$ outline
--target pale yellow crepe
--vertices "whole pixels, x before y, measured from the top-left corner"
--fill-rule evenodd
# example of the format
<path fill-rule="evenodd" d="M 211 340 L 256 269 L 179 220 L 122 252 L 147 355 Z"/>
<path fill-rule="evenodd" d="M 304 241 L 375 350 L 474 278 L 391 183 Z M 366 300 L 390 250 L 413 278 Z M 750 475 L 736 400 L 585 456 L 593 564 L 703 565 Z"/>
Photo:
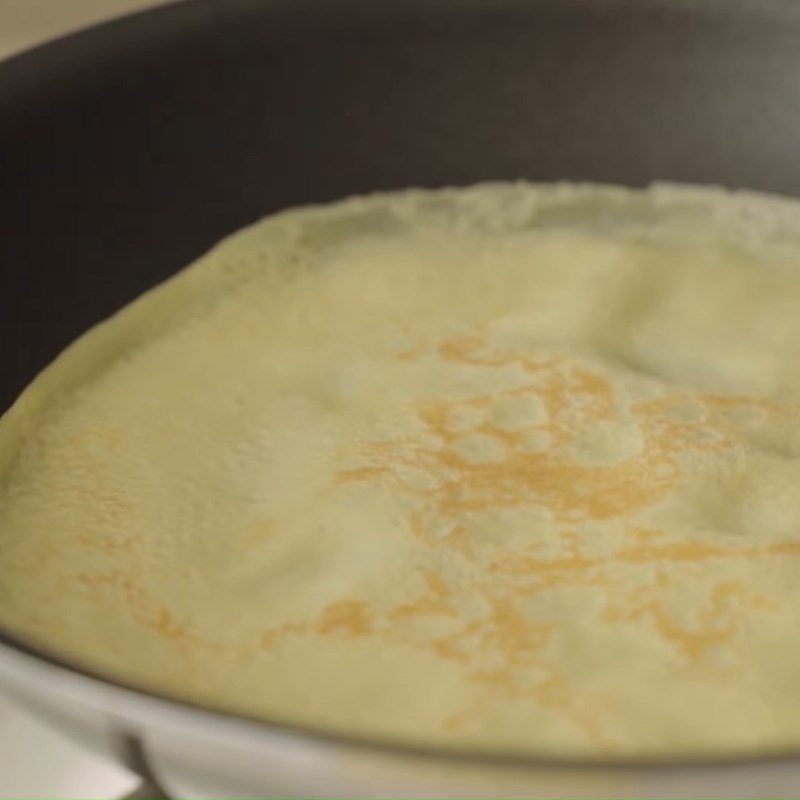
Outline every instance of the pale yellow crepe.
<path fill-rule="evenodd" d="M 640 193 L 607 187 L 497 185 L 458 190 L 389 194 L 281 214 L 244 231 L 77 343 L 37 380 L 0 424 L 0 622 L 19 636 L 112 676 L 221 708 L 332 729 L 417 742 L 563 755 L 727 754 L 800 747 L 800 205 L 752 195 L 663 187 Z"/>

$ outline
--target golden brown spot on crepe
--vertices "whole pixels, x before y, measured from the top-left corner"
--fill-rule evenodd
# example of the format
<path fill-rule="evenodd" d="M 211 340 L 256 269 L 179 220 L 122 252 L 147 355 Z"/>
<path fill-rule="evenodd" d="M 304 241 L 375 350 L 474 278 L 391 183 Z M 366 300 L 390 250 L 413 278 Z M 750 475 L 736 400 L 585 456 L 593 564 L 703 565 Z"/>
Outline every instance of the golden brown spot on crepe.
<path fill-rule="evenodd" d="M 523 586 L 522 591 L 529 592 L 557 586 L 596 583 L 609 584 L 619 572 L 620 567 L 646 565 L 690 565 L 729 559 L 757 559 L 785 555 L 800 555 L 800 542 L 779 542 L 755 547 L 739 546 L 723 547 L 690 540 L 661 545 L 646 545 L 623 548 L 609 555 L 592 557 L 576 554 L 549 559 L 517 553 L 496 558 L 489 567 L 491 572 L 509 576 L 521 576 L 531 580 Z M 665 535 L 664 532 L 647 532 L 652 536 Z"/>
<path fill-rule="evenodd" d="M 544 706 L 561 710 L 596 746 L 602 746 L 604 740 L 600 731 L 600 711 L 594 708 L 597 702 L 575 694 L 564 677 L 545 659 L 544 652 L 556 631 L 556 625 L 526 618 L 517 605 L 512 594 L 506 597 L 508 588 L 490 584 L 471 586 L 471 591 L 483 597 L 487 610 L 480 618 L 462 622 L 452 634 L 428 640 L 427 647 L 440 658 L 472 667 L 468 676 L 476 685 L 485 687 L 485 697 L 442 721 L 442 730 L 457 730 L 466 728 L 481 716 L 481 710 L 488 697 L 500 690 L 522 702 L 534 701 Z M 427 591 L 414 603 L 397 606 L 389 612 L 388 619 L 395 621 L 425 616 L 448 615 L 458 619 L 453 591 L 435 574 L 426 571 Z M 483 669 L 477 664 L 499 660 L 504 666 Z"/>
<path fill-rule="evenodd" d="M 462 337 L 446 340 L 440 343 L 438 349 L 439 353 L 443 359 L 451 361 L 467 363 L 482 363 L 474 358 L 475 351 L 482 346 L 483 340 L 479 337 Z"/>
<path fill-rule="evenodd" d="M 735 407 L 776 415 L 787 413 L 777 404 L 746 397 L 722 397 L 684 390 L 625 406 L 602 371 L 567 356 L 542 356 L 492 349 L 484 335 L 447 339 L 432 349 L 421 347 L 404 354 L 404 361 L 437 352 L 445 362 L 495 369 L 515 364 L 534 380 L 520 387 L 448 400 L 433 398 L 420 401 L 416 411 L 425 436 L 361 442 L 356 451 L 361 466 L 339 472 L 338 482 L 384 482 L 418 499 L 406 517 L 409 529 L 431 545 L 457 548 L 474 558 L 462 540 L 469 515 L 496 509 L 533 505 L 545 508 L 554 520 L 572 523 L 618 521 L 665 498 L 680 478 L 683 458 L 728 458 L 740 445 L 738 429 L 720 412 Z M 631 542 L 606 555 L 588 555 L 574 529 L 561 530 L 559 555 L 536 555 L 535 530 L 528 550 L 497 554 L 482 566 L 483 573 L 515 579 L 505 587 L 506 599 L 498 597 L 489 584 L 473 585 L 468 591 L 482 595 L 491 613 L 427 644 L 440 658 L 465 663 L 475 662 L 476 653 L 494 653 L 507 667 L 474 670 L 475 680 L 501 682 L 510 689 L 523 688 L 512 664 L 545 664 L 540 657 L 552 633 L 552 626 L 521 615 L 513 598 L 569 588 L 594 587 L 613 599 L 620 572 L 644 566 L 693 565 L 721 560 L 800 555 L 800 542 L 784 541 L 758 545 L 733 542 L 726 545 L 697 540 L 672 540 L 667 531 L 634 528 L 626 534 Z M 605 617 L 610 622 L 638 621 L 644 623 L 687 658 L 695 662 L 713 647 L 729 645 L 740 626 L 735 617 L 723 612 L 733 597 L 752 610 L 759 606 L 732 586 L 722 585 L 712 589 L 712 609 L 689 627 L 677 623 L 657 600 L 642 598 L 625 612 L 609 610 Z M 508 451 L 501 461 L 468 459 L 453 447 L 466 429 L 453 430 L 448 421 L 462 408 L 489 409 L 499 398 L 529 396 L 544 404 L 550 419 L 518 430 L 498 427 L 485 415 L 469 430 L 501 441 Z M 642 448 L 609 463 L 588 463 L 566 453 L 580 427 L 622 418 L 628 420 L 641 435 Z M 412 602 L 400 604 L 388 613 L 390 621 L 453 613 L 448 586 L 427 573 L 428 590 Z M 566 683 L 553 671 L 546 688 L 537 689 L 539 702 L 566 706 Z M 526 452 L 519 446 L 531 429 L 547 433 L 551 445 L 542 452 Z M 411 487 L 402 477 L 404 467 L 434 473 L 433 488 Z M 465 724 L 465 715 L 450 719 L 446 725 Z M 664 589 L 663 575 L 655 583 Z"/>
<path fill-rule="evenodd" d="M 156 601 L 133 574 L 122 570 L 111 570 L 97 573 L 81 572 L 69 576 L 64 579 L 74 583 L 101 602 L 107 601 L 116 596 L 126 605 L 134 619 L 145 628 L 150 630 L 162 638 L 182 648 L 202 646 L 211 649 L 219 649 L 213 643 L 203 640 L 177 619 L 173 611 Z"/>
<path fill-rule="evenodd" d="M 609 596 L 604 615 L 605 619 L 613 624 L 644 623 L 669 646 L 690 667 L 716 673 L 736 670 L 747 647 L 747 641 L 739 638 L 745 624 L 752 620 L 754 614 L 774 608 L 774 604 L 760 593 L 748 588 L 742 581 L 713 581 L 713 573 L 706 573 L 709 580 L 708 588 L 694 605 L 694 613 L 687 619 L 686 608 L 679 615 L 668 600 L 668 590 L 674 581 L 678 581 L 687 573 L 679 572 L 660 572 L 653 583 L 643 583 L 633 590 L 621 591 L 614 596 Z M 707 660 L 715 653 L 727 653 L 728 659 L 722 662 Z"/>
<path fill-rule="evenodd" d="M 539 652 L 547 643 L 553 631 L 553 625 L 539 623 L 524 618 L 510 602 L 491 598 L 491 615 L 487 621 L 486 629 L 482 637 L 482 644 L 486 647 L 499 650 L 510 664 L 526 661 L 529 657 Z"/>
<path fill-rule="evenodd" d="M 424 570 L 421 575 L 425 583 L 425 591 L 414 601 L 398 605 L 391 610 L 388 615 L 391 620 L 398 620 L 427 615 L 438 615 L 457 614 L 456 608 L 450 603 L 451 591 L 438 575 L 430 570 Z"/>
<path fill-rule="evenodd" d="M 356 448 L 361 466 L 341 469 L 338 482 L 387 481 L 422 498 L 434 516 L 457 527 L 466 513 L 537 503 L 564 521 L 615 519 L 658 502 L 674 485 L 680 470 L 679 458 L 690 453 L 723 453 L 735 445 L 729 424 L 714 413 L 707 423 L 682 423 L 669 417 L 669 409 L 687 398 L 671 397 L 632 404 L 628 411 L 616 411 L 618 401 L 609 379 L 568 357 L 536 359 L 529 354 L 491 350 L 484 338 L 475 336 L 443 341 L 437 350 L 447 361 L 493 368 L 515 363 L 537 377 L 536 383 L 507 391 L 455 400 L 431 399 L 420 403 L 417 412 L 428 439 L 375 440 L 363 442 Z M 513 431 L 484 420 L 475 431 L 504 443 L 508 454 L 500 461 L 468 459 L 453 446 L 463 432 L 452 432 L 447 421 L 456 408 L 467 406 L 485 407 L 508 395 L 529 395 L 543 402 L 551 415 L 548 423 Z M 563 451 L 581 427 L 611 420 L 621 414 L 632 422 L 643 438 L 641 451 L 614 463 L 590 464 L 570 457 Z M 417 489 L 405 485 L 399 466 L 440 473 L 444 477 L 434 489 Z M 551 446 L 542 452 L 526 452 L 519 446 L 524 435 L 532 430 L 547 432 Z M 420 519 L 409 516 L 409 526 L 415 530 L 420 527 Z M 441 446 L 425 444 L 432 436 Z M 704 404 L 705 398 L 700 394 L 693 399 Z"/>
<path fill-rule="evenodd" d="M 456 402 L 430 401 L 420 406 L 419 415 L 429 431 L 445 444 L 441 450 L 418 446 L 416 460 L 403 455 L 395 460 L 390 442 L 364 444 L 362 452 L 378 462 L 373 466 L 340 473 L 343 481 L 381 477 L 391 479 L 392 469 L 388 461 L 410 463 L 429 468 L 433 464 L 456 475 L 439 489 L 437 501 L 438 511 L 447 516 L 494 506 L 512 505 L 538 501 L 558 515 L 575 520 L 579 518 L 610 519 L 656 502 L 673 487 L 680 467 L 675 461 L 684 453 L 723 453 L 735 445 L 730 424 L 716 413 L 705 423 L 682 423 L 670 418 L 669 409 L 689 399 L 705 404 L 712 412 L 716 406 L 751 405 L 776 414 L 776 405 L 746 398 L 720 398 L 714 395 L 676 396 L 632 404 L 628 412 L 641 432 L 645 443 L 642 453 L 616 464 L 598 466 L 567 459 L 559 452 L 574 436 L 574 429 L 582 423 L 607 420 L 614 415 L 615 399 L 610 382 L 601 375 L 564 358 L 535 359 L 526 354 L 486 354 L 485 342 L 477 337 L 446 341 L 438 349 L 450 360 L 489 367 L 516 363 L 544 378 L 533 385 L 488 396 L 477 396 Z M 489 405 L 495 398 L 512 394 L 535 394 L 549 407 L 551 423 L 534 428 L 547 433 L 552 446 L 543 453 L 512 452 L 502 463 L 471 464 L 451 449 L 455 437 L 445 422 L 455 405 Z M 476 430 L 500 440 L 513 448 L 527 431 L 508 431 L 484 421 Z M 577 409 L 570 406 L 575 398 L 581 401 Z"/>
<path fill-rule="evenodd" d="M 169 609 L 162 606 L 156 610 L 151 622 L 152 627 L 165 638 L 175 641 L 184 640 L 192 638 L 184 625 L 180 624 Z"/>
<path fill-rule="evenodd" d="M 800 541 L 777 542 L 759 546 L 736 546 L 726 547 L 695 541 L 686 541 L 670 544 L 645 546 L 624 549 L 615 554 L 615 559 L 622 563 L 637 564 L 670 562 L 675 563 L 683 562 L 696 563 L 715 559 L 738 558 L 755 558 L 779 555 L 800 555 Z"/>
<path fill-rule="evenodd" d="M 370 607 L 362 601 L 341 600 L 329 604 L 322 609 L 313 621 L 288 623 L 261 631 L 256 643 L 257 648 L 272 648 L 281 640 L 289 636 L 307 636 L 311 635 L 334 636 L 362 636 L 372 633 L 374 629 L 374 615 Z"/>
<path fill-rule="evenodd" d="M 545 664 L 529 661 L 517 668 L 511 665 L 493 669 L 477 669 L 470 674 L 477 689 L 481 690 L 471 705 L 443 720 L 442 727 L 446 730 L 463 730 L 482 717 L 490 698 L 500 693 L 519 703 L 533 702 L 542 708 L 559 711 L 577 727 L 596 748 L 604 750 L 607 742 L 602 730 L 603 714 L 614 704 L 611 698 L 600 696 L 590 697 L 576 693 L 574 687 L 558 672 Z M 520 678 L 527 670 L 533 674 L 533 679 Z"/>
<path fill-rule="evenodd" d="M 412 361 L 424 354 L 426 347 L 426 343 L 424 340 L 420 340 L 407 350 L 398 354 L 397 358 L 401 361 Z"/>
<path fill-rule="evenodd" d="M 691 661 L 697 661 L 710 647 L 729 642 L 735 630 L 735 625 L 729 621 L 723 627 L 715 629 L 707 627 L 701 630 L 694 630 L 677 625 L 659 604 L 652 603 L 643 608 L 630 618 L 634 619 L 642 614 L 649 614 L 656 628 L 663 638 L 667 640 L 681 650 Z"/>
<path fill-rule="evenodd" d="M 372 629 L 372 615 L 370 609 L 362 602 L 344 601 L 329 605 L 322 613 L 316 630 L 323 635 L 342 633 L 355 636 L 369 634 Z"/>
<path fill-rule="evenodd" d="M 607 617 L 613 621 L 640 621 L 645 617 L 658 634 L 678 651 L 691 663 L 698 663 L 715 647 L 736 647 L 734 640 L 743 623 L 753 611 L 762 610 L 769 607 L 769 603 L 760 594 L 747 590 L 740 582 L 732 581 L 715 583 L 709 594 L 709 603 L 707 607 L 699 610 L 693 624 L 680 624 L 659 600 L 650 600 L 637 602 L 631 598 L 627 608 L 607 609 Z"/>
<path fill-rule="evenodd" d="M 490 567 L 491 572 L 512 575 L 547 576 L 587 570 L 603 563 L 603 558 L 590 558 L 580 555 L 574 555 L 560 558 L 548 559 L 529 557 L 519 554 L 499 557 Z"/>
<path fill-rule="evenodd" d="M 273 628 L 262 631 L 258 638 L 258 646 L 269 649 L 274 646 L 277 642 L 286 637 L 294 635 L 296 636 L 307 635 L 313 632 L 314 626 L 304 623 L 287 623 Z"/>

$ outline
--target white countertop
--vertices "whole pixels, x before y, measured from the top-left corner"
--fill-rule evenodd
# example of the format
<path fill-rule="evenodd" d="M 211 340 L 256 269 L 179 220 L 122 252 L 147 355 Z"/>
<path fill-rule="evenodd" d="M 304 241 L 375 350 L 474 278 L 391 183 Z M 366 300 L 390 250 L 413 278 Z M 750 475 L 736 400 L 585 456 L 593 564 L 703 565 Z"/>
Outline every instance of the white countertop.
<path fill-rule="evenodd" d="M 125 796 L 135 788 L 137 781 L 126 771 L 82 749 L 0 696 L 0 798 L 19 800 L 108 800 Z"/>

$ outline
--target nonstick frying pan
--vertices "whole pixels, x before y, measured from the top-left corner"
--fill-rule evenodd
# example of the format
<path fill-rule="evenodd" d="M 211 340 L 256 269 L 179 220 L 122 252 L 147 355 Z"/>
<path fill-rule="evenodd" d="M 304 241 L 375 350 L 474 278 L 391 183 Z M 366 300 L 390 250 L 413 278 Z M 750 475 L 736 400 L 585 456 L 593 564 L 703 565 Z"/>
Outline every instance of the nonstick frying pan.
<path fill-rule="evenodd" d="M 725 185 L 800 196 L 800 2 L 788 0 L 190 0 L 138 14 L 62 40 L 0 64 L 0 410 L 5 409 L 35 373 L 81 332 L 197 257 L 223 236 L 279 208 L 379 189 L 471 183 L 485 179 L 578 180 L 640 185 L 659 180 Z M 92 746 L 132 765 L 175 797 L 650 796 L 792 797 L 800 791 L 800 752 L 715 763 L 578 762 L 545 755 L 538 759 L 429 751 L 256 722 L 178 703 L 105 680 L 0 634 L 0 681 L 29 705 Z"/>

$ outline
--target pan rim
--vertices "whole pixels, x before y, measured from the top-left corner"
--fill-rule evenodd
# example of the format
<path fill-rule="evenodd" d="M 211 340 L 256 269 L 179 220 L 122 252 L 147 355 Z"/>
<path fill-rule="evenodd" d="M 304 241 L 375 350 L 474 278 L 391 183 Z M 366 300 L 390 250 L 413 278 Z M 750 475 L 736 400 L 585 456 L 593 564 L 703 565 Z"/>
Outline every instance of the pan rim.
<path fill-rule="evenodd" d="M 32 644 L 0 627 L 0 662 L 12 657 L 52 680 L 67 684 L 64 688 L 85 696 L 92 695 L 87 704 L 95 707 L 100 697 L 113 700 L 118 721 L 165 724 L 196 729 L 197 723 L 206 723 L 232 737 L 247 735 L 249 744 L 266 744 L 277 739 L 321 751 L 345 751 L 351 755 L 373 755 L 409 761 L 415 759 L 452 767 L 503 769 L 552 772 L 572 770 L 582 773 L 603 773 L 623 776 L 644 772 L 662 775 L 677 772 L 706 772 L 711 769 L 737 769 L 800 764 L 800 750 L 793 748 L 749 755 L 738 753 L 724 755 L 689 757 L 594 757 L 514 752 L 485 749 L 418 744 L 397 738 L 352 734 L 333 729 L 220 709 L 187 700 L 98 671 L 55 653 L 40 645 Z"/>

